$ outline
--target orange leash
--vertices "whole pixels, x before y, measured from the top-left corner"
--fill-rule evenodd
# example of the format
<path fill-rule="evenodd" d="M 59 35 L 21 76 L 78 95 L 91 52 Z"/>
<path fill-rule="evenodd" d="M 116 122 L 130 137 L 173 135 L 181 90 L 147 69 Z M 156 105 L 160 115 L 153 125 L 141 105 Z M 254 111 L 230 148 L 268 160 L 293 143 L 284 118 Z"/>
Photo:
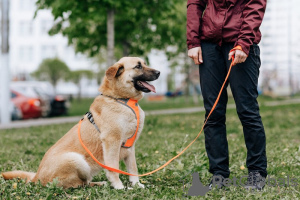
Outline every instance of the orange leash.
<path fill-rule="evenodd" d="M 126 175 L 133 176 L 138 176 L 140 177 L 149 175 L 154 173 L 162 169 L 168 165 L 174 160 L 184 153 L 198 138 L 202 132 L 210 116 L 214 110 L 216 106 L 217 105 L 223 90 L 226 83 L 230 74 L 232 66 L 233 66 L 234 58 L 234 56 L 232 56 L 232 61 L 228 71 L 227 75 L 216 100 L 202 127 L 200 131 L 194 140 L 187 146 L 178 154 L 174 157 L 158 168 L 150 172 L 143 174 L 138 175 L 129 173 L 115 168 L 110 167 L 99 162 L 93 155 L 89 150 L 84 144 L 81 138 L 80 130 L 81 128 L 81 124 L 82 120 L 80 120 L 78 127 L 78 134 L 79 140 L 82 146 L 93 159 L 97 164 L 106 169 L 114 172 Z M 236 48 L 235 48 L 232 50 L 230 51 L 236 50 Z"/>

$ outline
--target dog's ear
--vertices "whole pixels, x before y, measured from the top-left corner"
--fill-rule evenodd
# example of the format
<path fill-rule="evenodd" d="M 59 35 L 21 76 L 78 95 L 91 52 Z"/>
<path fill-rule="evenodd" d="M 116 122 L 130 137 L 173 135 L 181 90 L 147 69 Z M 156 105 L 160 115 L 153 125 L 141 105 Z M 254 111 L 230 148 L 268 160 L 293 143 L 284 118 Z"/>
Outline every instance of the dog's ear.
<path fill-rule="evenodd" d="M 108 80 L 112 80 L 112 79 L 121 75 L 124 71 L 124 67 L 121 63 L 117 63 L 107 69 L 106 74 L 106 76 Z"/>

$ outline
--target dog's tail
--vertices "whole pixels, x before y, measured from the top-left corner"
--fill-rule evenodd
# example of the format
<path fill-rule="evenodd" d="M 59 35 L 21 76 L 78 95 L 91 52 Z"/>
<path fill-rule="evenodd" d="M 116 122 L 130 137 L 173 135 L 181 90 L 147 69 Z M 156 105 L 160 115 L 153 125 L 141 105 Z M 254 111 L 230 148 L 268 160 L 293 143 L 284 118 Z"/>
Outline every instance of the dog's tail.
<path fill-rule="evenodd" d="M 11 179 L 18 178 L 25 179 L 27 184 L 29 182 L 35 177 L 36 173 L 31 172 L 19 171 L 10 171 L 8 172 L 3 172 L 2 175 L 5 180 L 9 180 Z"/>

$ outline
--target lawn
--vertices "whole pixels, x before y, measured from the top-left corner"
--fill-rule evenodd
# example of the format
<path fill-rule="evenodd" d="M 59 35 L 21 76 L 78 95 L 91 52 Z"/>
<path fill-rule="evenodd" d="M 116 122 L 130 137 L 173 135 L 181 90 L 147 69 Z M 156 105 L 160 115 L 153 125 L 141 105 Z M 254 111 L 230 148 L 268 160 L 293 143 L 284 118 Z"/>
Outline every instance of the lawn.
<path fill-rule="evenodd" d="M 149 101 L 146 97 L 139 101 L 140 106 L 142 107 L 144 111 L 154 110 L 169 109 L 181 108 L 192 107 L 203 107 L 203 103 L 202 96 L 199 96 L 198 101 L 199 102 L 195 104 L 192 96 L 184 97 L 186 96 L 178 96 L 180 97 L 165 98 L 161 101 Z M 88 111 L 90 106 L 94 99 L 95 98 L 84 98 L 79 101 L 78 99 L 73 99 L 70 103 L 70 108 L 68 114 L 68 116 L 79 116 L 84 114 Z M 273 98 L 265 96 L 259 96 L 259 102 L 262 103 L 269 101 L 274 101 L 281 100 L 285 99 L 283 97 Z M 229 104 L 233 104 L 234 102 L 233 98 L 229 97 L 228 105 Z M 299 98 L 298 95 L 297 98 Z"/>
<path fill-rule="evenodd" d="M 161 101 L 148 101 L 147 98 L 143 98 L 139 103 L 141 107 L 142 107 L 144 111 L 152 110 L 169 109 L 176 108 L 191 107 L 202 106 L 203 104 L 202 97 L 199 97 L 199 101 L 198 104 L 194 104 L 192 97 L 187 97 L 186 99 L 183 95 L 179 97 L 171 98 L 165 98 Z M 94 99 L 95 98 L 84 98 L 80 100 L 74 99 L 70 103 L 70 108 L 68 114 L 70 116 L 79 116 L 86 113 Z"/>
<path fill-rule="evenodd" d="M 40 185 L 28 184 L 17 180 L 5 181 L 0 177 L 0 199 L 181 199 L 191 185 L 191 173 L 198 171 L 201 181 L 204 185 L 208 184 L 211 176 L 208 171 L 208 162 L 205 151 L 203 134 L 199 139 L 181 156 L 164 169 L 150 176 L 142 177 L 141 182 L 146 185 L 146 189 L 135 188 L 131 190 L 114 190 L 109 185 L 102 187 L 87 187 L 76 189 L 62 189 L 52 183 L 45 187 Z M 261 107 L 261 113 L 267 136 L 268 173 L 270 177 L 277 180 L 281 178 L 297 178 L 298 186 L 266 186 L 262 192 L 251 192 L 239 187 L 232 186 L 226 189 L 209 191 L 204 197 L 191 197 L 191 199 L 300 199 L 300 105 L 294 105 L 271 107 Z M 140 173 L 152 171 L 174 156 L 196 136 L 202 125 L 204 118 L 202 113 L 158 116 L 147 116 L 143 133 L 136 145 L 136 154 L 138 167 Z M 0 130 L 0 171 L 14 170 L 37 171 L 39 163 L 47 149 L 68 131 L 75 124 L 63 124 L 22 129 Z M 240 177 L 247 174 L 247 170 L 240 167 L 245 165 L 246 151 L 241 125 L 235 111 L 232 109 L 227 111 L 227 125 L 230 159 L 231 177 Z M 97 181 L 107 180 L 102 170 L 93 180 Z M 121 175 L 121 179 L 125 185 L 129 185 L 127 176 Z M 183 190 L 183 179 L 186 186 Z M 124 163 L 120 167 L 125 170 Z"/>

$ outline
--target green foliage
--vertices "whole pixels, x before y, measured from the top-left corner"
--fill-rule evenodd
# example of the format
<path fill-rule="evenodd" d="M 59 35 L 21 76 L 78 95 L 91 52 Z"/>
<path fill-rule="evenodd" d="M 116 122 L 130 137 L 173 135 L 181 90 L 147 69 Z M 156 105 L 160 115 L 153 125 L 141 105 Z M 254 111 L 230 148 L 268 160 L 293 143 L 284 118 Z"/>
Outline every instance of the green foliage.
<path fill-rule="evenodd" d="M 79 90 L 78 91 L 78 100 L 81 100 L 81 96 L 82 88 L 80 82 L 83 77 L 86 77 L 88 79 L 93 79 L 91 78 L 95 77 L 94 72 L 90 70 L 74 70 L 76 71 L 71 71 L 68 76 L 67 79 L 74 82 L 76 84 L 77 84 Z"/>
<path fill-rule="evenodd" d="M 50 81 L 55 87 L 59 79 L 63 79 L 65 78 L 69 75 L 70 71 L 68 67 L 64 62 L 57 58 L 47 58 L 49 59 L 44 59 L 36 71 L 31 74 L 39 80 L 45 80 Z"/>
<path fill-rule="evenodd" d="M 107 33 L 106 21 L 107 19 L 107 9 L 114 9 L 115 13 L 115 40 L 116 48 L 123 50 L 124 54 L 139 55 L 146 55 L 152 49 L 166 49 L 169 45 L 174 46 L 182 51 L 185 47 L 185 38 L 186 2 L 179 0 L 141 0 L 135 1 L 113 0 L 89 0 L 85 1 L 79 0 L 38 0 L 36 4 L 38 7 L 37 11 L 43 9 L 51 9 L 53 15 L 55 19 L 56 23 L 49 32 L 52 35 L 60 33 L 68 37 L 69 44 L 73 44 L 78 52 L 84 52 L 92 56 L 99 54 L 101 47 L 106 47 Z"/>
<path fill-rule="evenodd" d="M 93 71 L 89 70 L 74 70 L 76 71 L 71 71 L 67 79 L 72 81 L 77 84 L 78 84 L 83 77 L 85 77 L 89 79 L 92 79 L 93 78 L 95 73 Z"/>
<path fill-rule="evenodd" d="M 175 57 L 180 53 L 184 53 L 185 54 L 187 50 L 186 39 L 186 1 L 178 1 L 180 2 L 175 4 L 174 9 L 172 9 L 168 15 L 162 18 L 168 26 L 166 31 L 168 32 L 168 37 L 170 37 L 169 45 L 174 48 L 168 48 L 166 51 L 168 58 L 171 59 Z"/>
<path fill-rule="evenodd" d="M 184 194 L 182 180 L 185 175 L 185 191 L 191 186 L 191 178 L 189 174 L 193 172 L 198 172 L 202 183 L 207 186 L 211 177 L 208 171 L 208 160 L 205 151 L 204 134 L 181 156 L 175 160 L 163 170 L 157 172 L 150 176 L 141 177 L 141 182 L 146 185 L 146 189 L 135 188 L 131 190 L 114 190 L 109 185 L 101 187 L 85 187 L 73 189 L 65 189 L 57 187 L 55 183 L 50 183 L 45 187 L 38 184 L 26 184 L 22 181 L 15 180 L 5 181 L 0 176 L 0 199 L 123 199 L 182 199 Z M 273 187 L 267 186 L 261 192 L 245 190 L 241 187 L 232 187 L 222 190 L 213 190 L 208 192 L 205 197 L 191 197 L 191 199 L 293 199 L 300 199 L 300 173 L 299 168 L 300 156 L 299 135 L 300 107 L 299 103 L 293 105 L 269 107 L 261 106 L 261 113 L 266 132 L 267 144 L 268 172 L 271 177 L 276 179 L 285 177 L 298 178 L 298 187 L 284 186 Z M 204 121 L 204 112 L 192 114 L 182 114 L 155 116 L 146 116 L 144 129 L 136 145 L 137 165 L 140 173 L 148 172 L 157 168 L 175 155 L 189 143 L 196 136 Z M 37 171 L 38 166 L 45 152 L 75 124 L 63 124 L 61 125 L 52 125 L 29 128 L 5 130 L 0 130 L 0 172 L 11 170 Z M 247 170 L 241 170 L 240 166 L 245 165 L 247 153 L 242 132 L 242 128 L 235 109 L 230 109 L 227 114 L 227 126 L 231 177 L 240 177 L 247 174 Z M 103 170 L 94 179 L 94 181 L 108 181 Z M 128 176 L 121 175 L 120 177 L 125 186 L 129 186 Z M 126 170 L 123 163 L 119 168 Z M 17 183 L 17 188 L 13 187 L 13 183 Z"/>

